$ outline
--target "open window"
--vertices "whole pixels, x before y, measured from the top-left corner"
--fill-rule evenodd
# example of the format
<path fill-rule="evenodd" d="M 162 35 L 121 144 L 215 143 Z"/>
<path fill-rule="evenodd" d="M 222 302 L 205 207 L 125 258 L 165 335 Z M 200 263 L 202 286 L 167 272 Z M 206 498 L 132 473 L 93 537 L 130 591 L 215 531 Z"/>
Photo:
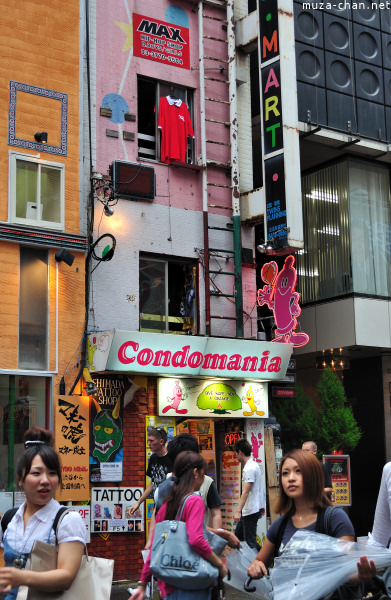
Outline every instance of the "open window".
<path fill-rule="evenodd" d="M 47 161 L 38 160 L 30 156 L 11 152 L 10 159 L 10 221 L 15 223 L 62 230 L 64 226 L 64 165 Z"/>
<path fill-rule="evenodd" d="M 197 292 L 196 288 L 197 274 L 197 267 L 194 261 L 177 260 L 173 259 L 167 260 L 143 255 L 140 259 L 140 270 L 139 277 L 140 299 L 139 307 L 140 313 L 140 331 L 181 334 L 197 334 Z"/>
<path fill-rule="evenodd" d="M 191 121 L 194 123 L 194 112 L 193 91 L 187 88 L 168 83 L 142 77 L 138 77 L 138 159 L 155 160 L 160 161 L 160 149 L 161 134 L 158 128 L 158 121 L 159 105 L 160 99 L 170 95 L 180 99 L 188 106 Z M 188 142 L 186 156 L 186 163 L 195 163 L 195 148 L 194 139 L 188 137 Z"/>

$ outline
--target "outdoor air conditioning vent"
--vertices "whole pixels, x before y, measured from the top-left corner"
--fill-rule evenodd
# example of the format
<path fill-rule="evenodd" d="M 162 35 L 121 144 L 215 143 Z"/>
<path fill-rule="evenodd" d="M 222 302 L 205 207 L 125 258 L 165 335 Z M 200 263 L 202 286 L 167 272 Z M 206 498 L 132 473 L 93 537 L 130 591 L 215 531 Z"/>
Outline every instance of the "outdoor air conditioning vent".
<path fill-rule="evenodd" d="M 110 168 L 110 174 L 113 184 L 114 197 L 136 201 L 153 201 L 155 197 L 155 172 L 153 167 L 145 166 L 140 163 L 134 163 L 122 161 L 114 161 Z"/>

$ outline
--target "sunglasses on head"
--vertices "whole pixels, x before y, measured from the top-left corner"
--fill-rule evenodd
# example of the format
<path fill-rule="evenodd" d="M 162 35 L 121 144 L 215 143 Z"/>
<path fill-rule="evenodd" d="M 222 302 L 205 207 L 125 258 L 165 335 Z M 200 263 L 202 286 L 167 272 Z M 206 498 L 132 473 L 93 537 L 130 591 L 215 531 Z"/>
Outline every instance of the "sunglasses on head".
<path fill-rule="evenodd" d="M 164 428 L 160 427 L 155 427 L 156 431 L 158 431 L 161 438 L 164 439 L 165 430 Z M 164 433 L 162 433 L 163 431 Z"/>

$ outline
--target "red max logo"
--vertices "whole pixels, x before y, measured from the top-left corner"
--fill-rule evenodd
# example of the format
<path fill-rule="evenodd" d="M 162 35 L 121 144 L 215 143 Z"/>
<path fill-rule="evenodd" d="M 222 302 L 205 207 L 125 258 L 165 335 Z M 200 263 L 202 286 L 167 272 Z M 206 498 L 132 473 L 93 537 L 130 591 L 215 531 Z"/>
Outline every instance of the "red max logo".
<path fill-rule="evenodd" d="M 138 27 L 136 31 L 143 32 L 156 36 L 160 37 L 164 37 L 172 41 L 177 41 L 184 44 L 187 42 L 183 39 L 180 34 L 181 30 L 172 27 L 168 27 L 162 24 L 159 25 L 157 22 L 150 21 L 144 18 Z"/>

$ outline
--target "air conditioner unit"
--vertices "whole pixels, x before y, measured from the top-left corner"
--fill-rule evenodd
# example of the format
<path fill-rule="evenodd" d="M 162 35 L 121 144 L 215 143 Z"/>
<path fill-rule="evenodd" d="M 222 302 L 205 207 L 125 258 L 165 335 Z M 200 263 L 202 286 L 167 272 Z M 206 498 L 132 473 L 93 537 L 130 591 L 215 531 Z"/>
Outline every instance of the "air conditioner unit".
<path fill-rule="evenodd" d="M 118 160 L 113 162 L 110 166 L 110 174 L 113 184 L 114 197 L 136 201 L 140 200 L 151 201 L 155 198 L 155 172 L 153 167 L 145 166 L 139 163 L 132 163 Z"/>

